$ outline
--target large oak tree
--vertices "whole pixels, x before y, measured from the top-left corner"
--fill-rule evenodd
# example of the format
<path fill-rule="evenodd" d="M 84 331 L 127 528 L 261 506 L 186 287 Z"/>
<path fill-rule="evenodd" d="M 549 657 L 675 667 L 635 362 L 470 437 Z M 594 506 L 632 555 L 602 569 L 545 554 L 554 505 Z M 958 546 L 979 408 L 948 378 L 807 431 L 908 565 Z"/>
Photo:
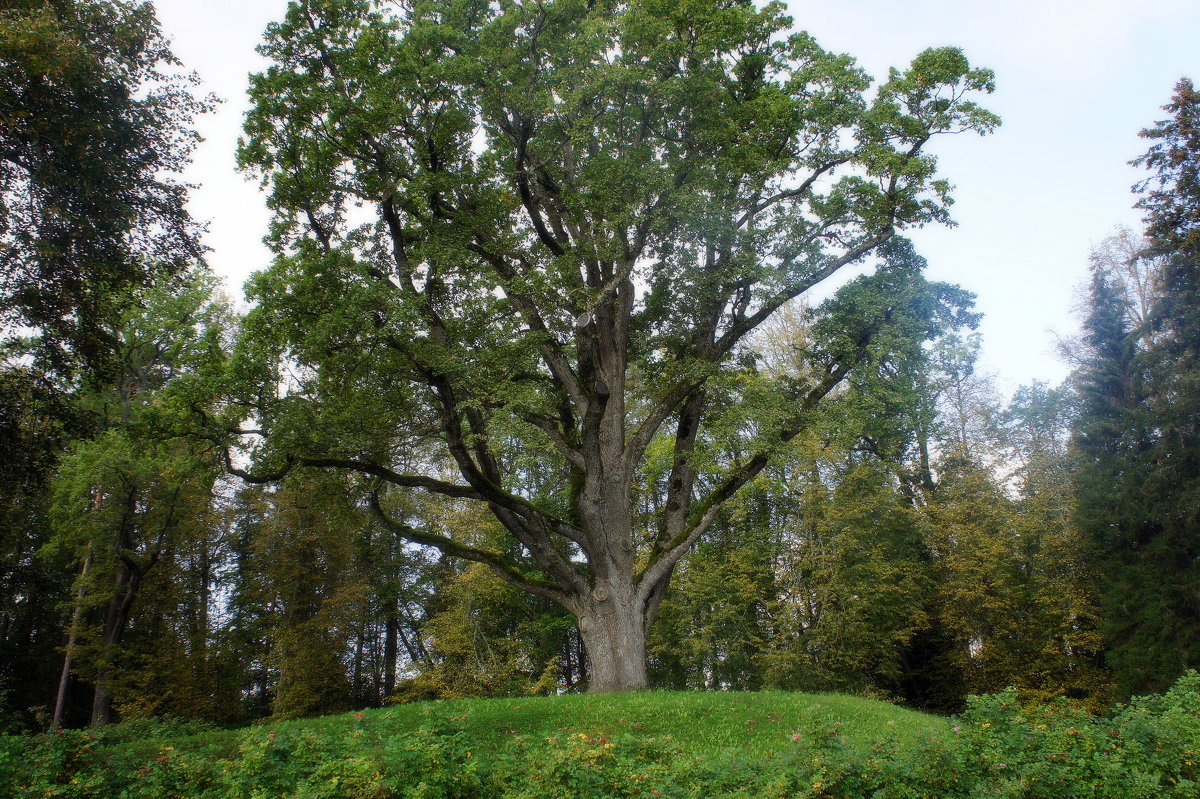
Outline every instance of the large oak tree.
<path fill-rule="evenodd" d="M 956 48 L 928 50 L 876 88 L 849 56 L 827 53 L 805 33 L 793 33 L 780 5 L 724 0 L 588 0 L 373 3 L 362 0 L 298 0 L 269 32 L 261 52 L 274 63 L 254 79 L 241 160 L 269 186 L 276 261 L 250 283 L 257 307 L 248 319 L 233 370 L 239 401 L 229 407 L 258 433 L 251 466 L 231 454 L 228 466 L 251 480 L 271 480 L 298 466 L 356 470 L 370 480 L 370 505 L 382 520 L 414 542 L 489 565 L 514 586 L 556 600 L 578 617 L 596 692 L 645 687 L 645 637 L 680 557 L 705 533 L 724 504 L 806 425 L 806 416 L 875 350 L 955 324 L 955 304 L 923 282 L 899 230 L 947 220 L 948 190 L 925 147 L 937 134 L 991 130 L 998 120 L 968 98 L 991 89 L 991 72 L 972 68 Z M 878 250 L 885 255 L 879 273 L 851 283 L 825 307 L 801 374 L 775 378 L 757 367 L 745 345 L 775 310 Z M 484 504 L 511 538 L 508 546 L 486 547 L 449 533 L 430 513 L 412 513 L 413 493 Z M 740 439 L 737 457 L 717 457 L 713 437 Z M 212 419 L 211 435 L 229 435 Z"/>

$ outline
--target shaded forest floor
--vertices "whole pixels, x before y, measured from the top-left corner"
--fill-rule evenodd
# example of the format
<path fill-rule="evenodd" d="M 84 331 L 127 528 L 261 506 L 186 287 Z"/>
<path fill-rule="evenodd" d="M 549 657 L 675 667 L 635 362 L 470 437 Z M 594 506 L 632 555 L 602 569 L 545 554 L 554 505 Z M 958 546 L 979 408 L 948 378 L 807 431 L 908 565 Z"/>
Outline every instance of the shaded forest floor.
<path fill-rule="evenodd" d="M 1023 710 L 1010 693 L 977 699 L 963 716 L 947 719 L 855 697 L 782 693 L 649 693 L 428 702 L 227 731 L 198 729 L 189 723 L 135 722 L 103 730 L 0 738 L 0 795 L 22 797 L 124 797 L 214 799 L 285 797 L 370 797 L 508 799 L 779 797 L 1111 796 L 1115 797 L 1200 796 L 1200 676 L 1190 673 L 1166 695 L 1137 700 L 1107 716 L 1091 716 L 1062 704 Z"/>

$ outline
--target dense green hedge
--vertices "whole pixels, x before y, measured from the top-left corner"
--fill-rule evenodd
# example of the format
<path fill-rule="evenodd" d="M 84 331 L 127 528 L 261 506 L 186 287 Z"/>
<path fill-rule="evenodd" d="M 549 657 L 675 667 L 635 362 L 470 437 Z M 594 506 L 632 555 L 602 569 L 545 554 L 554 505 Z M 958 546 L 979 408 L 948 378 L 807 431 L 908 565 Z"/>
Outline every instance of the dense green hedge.
<path fill-rule="evenodd" d="M 456 716 L 434 708 L 417 728 L 398 716 L 356 714 L 348 725 L 299 724 L 251 729 L 238 734 L 195 734 L 188 726 L 123 725 L 99 735 L 81 731 L 0 739 L 0 795 L 20 797 L 187 799 L 355 798 L 462 799 L 696 799 L 712 797 L 1100 797 L 1200 797 L 1200 676 L 1192 671 L 1164 695 L 1137 699 L 1108 716 L 1091 716 L 1062 703 L 1025 709 L 1011 693 L 976 698 L 945 733 L 923 734 L 918 746 L 903 746 L 846 734 L 842 724 L 816 718 L 792 733 L 790 744 L 771 756 L 749 756 L 736 748 L 688 750 L 685 729 L 673 738 L 627 731 L 610 736 L 572 731 L 538 738 L 515 735 L 503 746 L 487 746 Z"/>

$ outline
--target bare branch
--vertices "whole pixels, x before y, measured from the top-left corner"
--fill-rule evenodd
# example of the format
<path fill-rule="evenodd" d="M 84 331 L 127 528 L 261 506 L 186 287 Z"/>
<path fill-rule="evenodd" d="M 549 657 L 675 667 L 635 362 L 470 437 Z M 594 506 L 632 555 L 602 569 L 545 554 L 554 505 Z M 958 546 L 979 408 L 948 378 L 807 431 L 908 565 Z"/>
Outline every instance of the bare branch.
<path fill-rule="evenodd" d="M 653 552 L 650 561 L 637 580 L 640 594 L 646 594 L 660 580 L 666 576 L 682 556 L 710 526 L 716 514 L 728 499 L 766 467 L 770 459 L 770 451 L 760 451 L 742 465 L 731 472 L 690 515 L 691 523 L 659 552 Z M 803 430 L 802 417 L 843 380 L 854 365 L 860 361 L 866 351 L 866 342 L 860 342 L 858 357 L 833 367 L 823 380 L 806 394 L 792 424 L 782 430 L 774 438 L 775 445 L 784 444 L 792 440 Z"/>
<path fill-rule="evenodd" d="M 568 443 L 557 422 L 551 419 L 535 414 L 525 414 L 522 418 L 528 423 L 536 427 L 544 432 L 563 456 L 577 469 L 585 470 L 585 463 L 582 454 Z"/>
<path fill-rule="evenodd" d="M 370 496 L 370 506 L 376 518 L 393 532 L 409 541 L 435 548 L 447 554 L 487 565 L 500 577 L 518 589 L 547 597 L 565 605 L 569 600 L 567 594 L 561 586 L 523 573 L 516 564 L 502 554 L 465 545 L 446 536 L 422 530 L 400 523 L 388 516 L 379 501 L 378 492 L 373 491 Z"/>
<path fill-rule="evenodd" d="M 820 177 L 831 170 L 850 161 L 849 157 L 842 157 L 823 164 L 813 171 L 811 175 L 799 186 L 795 188 L 779 192 L 772 196 L 755 203 L 738 219 L 736 226 L 740 229 L 760 213 L 778 202 L 800 196 L 808 192 Z"/>

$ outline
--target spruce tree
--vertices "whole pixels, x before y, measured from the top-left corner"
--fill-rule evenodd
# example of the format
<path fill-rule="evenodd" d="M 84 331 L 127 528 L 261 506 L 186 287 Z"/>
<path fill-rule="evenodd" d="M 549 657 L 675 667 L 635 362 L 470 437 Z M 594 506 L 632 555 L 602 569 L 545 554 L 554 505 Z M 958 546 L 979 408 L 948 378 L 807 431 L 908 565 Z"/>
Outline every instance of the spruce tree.
<path fill-rule="evenodd" d="M 1141 134 L 1156 143 L 1136 162 L 1154 172 L 1140 187 L 1151 252 L 1162 257 L 1161 288 L 1153 308 L 1154 342 L 1146 357 L 1150 389 L 1148 403 L 1154 430 L 1148 449 L 1143 494 L 1151 505 L 1159 534 L 1148 544 L 1142 559 L 1155 570 L 1146 576 L 1158 587 L 1161 620 L 1156 637 L 1165 651 L 1158 664 L 1164 683 L 1184 669 L 1200 665 L 1200 355 L 1196 352 L 1200 342 L 1200 97 L 1189 79 L 1180 80 L 1170 103 L 1164 107 L 1171 116 Z"/>
<path fill-rule="evenodd" d="M 1146 211 L 1148 248 L 1138 258 L 1158 258 L 1155 290 L 1147 318 L 1135 326 L 1130 298 L 1099 263 L 1094 263 L 1089 312 L 1085 325 L 1086 354 L 1077 377 L 1082 407 L 1074 439 L 1081 466 L 1077 480 L 1077 519 L 1094 546 L 1097 578 L 1101 586 L 1106 659 L 1123 694 L 1162 689 L 1184 670 L 1200 663 L 1200 385 L 1196 347 L 1200 337 L 1200 139 L 1200 97 L 1187 79 L 1178 82 L 1166 119 L 1141 134 L 1155 143 L 1134 163 L 1152 170 L 1152 175 L 1134 188 L 1142 195 L 1138 206 Z"/>

